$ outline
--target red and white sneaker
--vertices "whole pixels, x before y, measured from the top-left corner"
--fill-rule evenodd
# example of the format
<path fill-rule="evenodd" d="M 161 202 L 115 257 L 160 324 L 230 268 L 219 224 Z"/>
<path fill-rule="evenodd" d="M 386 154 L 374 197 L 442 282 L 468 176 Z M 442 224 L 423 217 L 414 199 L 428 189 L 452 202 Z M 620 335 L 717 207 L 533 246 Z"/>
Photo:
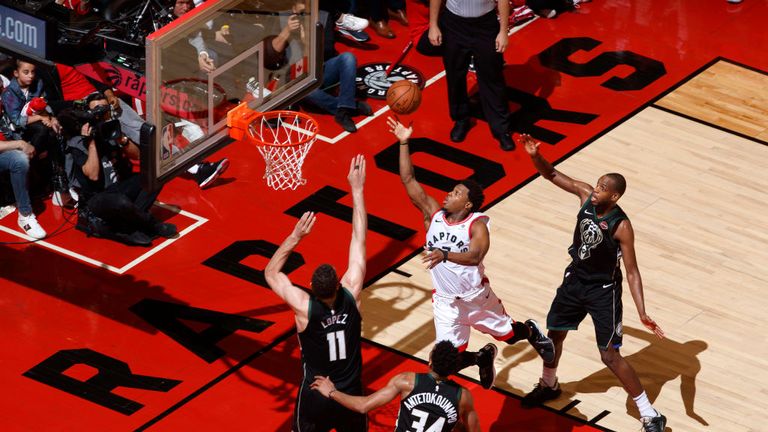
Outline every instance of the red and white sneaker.
<path fill-rule="evenodd" d="M 26 216 L 19 214 L 18 220 L 18 224 L 21 229 L 30 237 L 37 239 L 41 239 L 45 238 L 47 234 L 39 224 L 34 214 L 30 212 L 30 215 Z"/>
<path fill-rule="evenodd" d="M 529 7 L 525 6 L 521 6 L 513 9 L 513 10 L 509 17 L 509 25 L 510 27 L 526 21 L 531 19 L 536 15 Z"/>

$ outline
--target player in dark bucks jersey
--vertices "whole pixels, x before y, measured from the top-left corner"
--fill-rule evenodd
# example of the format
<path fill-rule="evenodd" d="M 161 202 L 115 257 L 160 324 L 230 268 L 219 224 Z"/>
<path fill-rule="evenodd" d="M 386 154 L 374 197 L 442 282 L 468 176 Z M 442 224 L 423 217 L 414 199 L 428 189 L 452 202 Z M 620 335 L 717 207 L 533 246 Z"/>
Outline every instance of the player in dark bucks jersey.
<path fill-rule="evenodd" d="M 355 413 L 311 390 L 310 385 L 316 375 L 330 376 L 346 393 L 362 395 L 361 372 L 362 367 L 361 348 L 361 321 L 359 295 L 363 286 L 366 269 L 366 241 L 367 219 L 363 190 L 367 163 L 361 154 L 351 160 L 348 177 L 353 199 L 352 234 L 349 250 L 348 267 L 340 281 L 334 268 L 328 264 L 322 264 L 313 273 L 310 294 L 293 285 L 282 269 L 288 257 L 303 237 L 309 234 L 316 220 L 315 214 L 309 211 L 302 216 L 291 233 L 279 247 L 265 269 L 265 278 L 271 289 L 293 309 L 301 350 L 304 376 L 300 387 L 294 412 L 293 432 L 326 432 L 334 429 L 338 432 L 361 432 L 367 430 L 367 417 L 363 414 Z"/>
<path fill-rule="evenodd" d="M 391 402 L 395 397 L 400 396 L 400 407 L 395 428 L 395 432 L 449 432 L 455 429 L 471 432 L 480 432 L 480 427 L 478 417 L 474 407 L 471 394 L 467 389 L 447 378 L 455 372 L 459 355 L 457 350 L 450 341 L 442 341 L 435 345 L 430 355 L 430 371 L 426 373 L 404 372 L 393 377 L 385 387 L 368 396 L 359 396 L 351 395 L 338 389 L 333 381 L 325 376 L 318 376 L 312 386 L 328 399 L 333 400 L 350 409 L 360 413 L 365 413 Z M 458 424 L 464 427 L 459 429 Z"/>
<path fill-rule="evenodd" d="M 421 211 L 427 232 L 424 261 L 430 272 L 434 288 L 432 300 L 436 340 L 448 340 L 461 351 L 459 369 L 472 365 L 478 365 L 481 385 L 485 388 L 491 388 L 495 377 L 494 359 L 498 350 L 494 344 L 487 344 L 477 352 L 466 351 L 471 327 L 508 344 L 527 339 L 545 361 L 554 359 L 554 345 L 539 329 L 535 321 L 530 319 L 524 322 L 516 322 L 507 314 L 501 301 L 491 288 L 489 279 L 486 275 L 483 260 L 490 247 L 489 224 L 491 219 L 480 211 L 484 198 L 483 188 L 471 179 L 460 181 L 446 197 L 441 205 L 424 191 L 423 187 L 416 181 L 408 142 L 414 128 L 405 126 L 389 116 L 387 125 L 400 142 L 399 167 L 401 180 L 412 203 Z"/>
<path fill-rule="evenodd" d="M 563 282 L 557 290 L 547 318 L 548 335 L 555 343 L 556 355 L 553 361 L 544 363 L 542 378 L 531 393 L 522 400 L 523 406 L 530 407 L 558 397 L 561 392 L 555 373 L 568 330 L 575 330 L 588 313 L 592 318 L 602 361 L 617 377 L 638 406 L 644 432 L 661 432 L 665 428 L 666 418 L 653 408 L 634 369 L 620 354 L 619 349 L 622 344 L 622 277 L 620 262 L 623 258 L 630 290 L 642 324 L 660 338 L 665 337 L 662 329 L 646 314 L 642 282 L 635 257 L 633 228 L 627 216 L 616 203 L 626 190 L 626 181 L 622 175 L 614 173 L 602 175 L 594 188 L 583 182 L 572 179 L 555 169 L 539 152 L 539 143 L 526 134 L 520 138 L 539 173 L 560 188 L 579 197 L 581 203 L 572 244 L 569 250 L 572 261 L 565 271 Z"/>

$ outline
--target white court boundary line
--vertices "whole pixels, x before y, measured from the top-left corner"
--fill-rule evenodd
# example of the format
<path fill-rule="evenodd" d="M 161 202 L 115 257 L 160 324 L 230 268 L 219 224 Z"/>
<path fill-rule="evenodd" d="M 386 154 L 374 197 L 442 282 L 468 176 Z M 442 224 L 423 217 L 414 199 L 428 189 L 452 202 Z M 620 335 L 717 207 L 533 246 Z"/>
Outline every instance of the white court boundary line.
<path fill-rule="evenodd" d="M 362 127 L 371 122 L 391 109 L 386 104 L 371 116 L 367 117 L 355 124 L 358 130 Z M 350 135 L 350 132 L 345 131 L 332 138 L 319 134 L 317 135 L 317 139 L 333 145 L 334 144 Z M 520 26 L 513 27 L 508 33 L 509 36 L 515 34 L 535 21 L 539 19 L 538 15 Z M 438 80 L 443 78 L 446 74 L 445 70 L 443 70 L 427 80 L 424 87 L 425 89 L 436 82 Z"/>
<path fill-rule="evenodd" d="M 43 240 L 34 241 L 35 239 L 21 232 L 0 225 L 0 230 L 7 233 L 22 239 L 32 242 L 37 245 L 50 249 L 64 255 L 110 271 L 117 274 L 122 274 L 144 261 L 181 238 L 208 221 L 208 219 L 173 206 L 159 202 L 155 202 L 156 207 L 157 206 L 197 221 L 193 224 L 181 231 L 176 238 L 167 239 L 122 267 L 118 267 L 111 265 Z"/>

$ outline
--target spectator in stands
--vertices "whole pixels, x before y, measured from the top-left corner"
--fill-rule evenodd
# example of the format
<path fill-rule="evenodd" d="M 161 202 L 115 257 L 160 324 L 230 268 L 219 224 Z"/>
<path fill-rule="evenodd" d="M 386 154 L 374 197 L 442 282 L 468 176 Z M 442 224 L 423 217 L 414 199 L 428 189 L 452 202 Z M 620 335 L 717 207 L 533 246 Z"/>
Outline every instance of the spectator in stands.
<path fill-rule="evenodd" d="M 358 115 L 370 116 L 374 113 L 367 103 L 355 100 L 356 88 L 355 82 L 357 65 L 356 57 L 350 52 L 339 54 L 334 47 L 334 35 L 330 15 L 325 10 L 319 10 L 320 22 L 324 24 L 325 32 L 322 50 L 318 55 L 323 55 L 324 61 L 323 74 L 321 88 L 315 90 L 305 97 L 302 102 L 315 106 L 326 112 L 334 115 L 334 120 L 348 132 L 356 132 L 357 128 L 351 117 Z M 276 53 L 285 53 L 288 65 L 294 63 L 303 53 L 303 42 L 301 38 L 302 28 L 298 23 L 296 15 L 290 15 L 282 29 L 288 29 L 289 38 L 278 37 L 272 40 L 272 46 Z M 299 0 L 294 3 L 292 13 L 297 14 L 302 12 L 305 6 L 303 0 Z M 334 92 L 338 86 L 338 94 Z"/>
<path fill-rule="evenodd" d="M 45 238 L 47 234 L 38 222 L 32 208 L 28 185 L 28 173 L 30 165 L 30 159 L 34 158 L 35 148 L 26 141 L 18 139 L 11 139 L 13 133 L 8 123 L 3 121 L 2 112 L 2 107 L 0 103 L 0 173 L 9 172 L 16 206 L 19 213 L 18 220 L 19 227 L 29 236 L 36 239 Z"/>
<path fill-rule="evenodd" d="M 14 77 L 2 93 L 2 102 L 4 111 L 11 123 L 12 128 L 35 147 L 37 158 L 46 158 L 50 151 L 53 160 L 60 157 L 58 142 L 56 135 L 60 133 L 61 127 L 51 108 L 47 106 L 47 102 L 40 106 L 36 106 L 41 100 L 45 100 L 46 96 L 43 86 L 43 82 L 36 77 L 36 65 L 23 60 L 16 60 L 16 66 L 13 72 Z M 36 104 L 29 105 L 35 99 Z"/>
<path fill-rule="evenodd" d="M 198 65 L 201 72 L 208 73 L 214 71 L 216 67 L 214 57 L 208 50 L 205 44 L 202 32 L 193 35 L 188 41 L 191 46 L 193 46 L 197 53 L 198 59 Z M 175 18 L 179 18 L 196 7 L 196 2 L 192 0 L 175 0 L 172 13 Z"/>
<path fill-rule="evenodd" d="M 77 228 L 92 236 L 111 239 L 130 245 L 148 246 L 155 237 L 160 236 L 168 238 L 177 235 L 176 227 L 172 224 L 159 222 L 148 212 L 160 191 L 149 193 L 142 189 L 139 175 L 132 171 L 131 159 L 138 159 L 140 151 L 138 146 L 114 127 L 115 120 L 110 117 L 109 102 L 103 93 L 93 93 L 86 98 L 88 112 L 80 112 L 77 107 L 61 114 L 67 138 L 67 170 L 71 185 L 77 189 L 79 197 Z"/>

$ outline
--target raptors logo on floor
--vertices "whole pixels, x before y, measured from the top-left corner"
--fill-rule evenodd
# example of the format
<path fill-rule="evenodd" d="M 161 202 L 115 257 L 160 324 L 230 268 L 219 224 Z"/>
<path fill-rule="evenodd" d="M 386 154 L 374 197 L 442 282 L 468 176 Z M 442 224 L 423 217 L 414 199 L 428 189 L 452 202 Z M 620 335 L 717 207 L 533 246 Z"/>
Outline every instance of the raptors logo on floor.
<path fill-rule="evenodd" d="M 359 66 L 357 70 L 356 81 L 358 96 L 363 97 L 368 97 L 376 99 L 386 99 L 386 93 L 389 88 L 394 82 L 405 79 L 417 84 L 420 88 L 424 88 L 424 79 L 422 73 L 411 67 L 406 65 L 397 65 L 387 76 L 386 71 L 390 64 L 388 63 L 370 63 Z"/>

